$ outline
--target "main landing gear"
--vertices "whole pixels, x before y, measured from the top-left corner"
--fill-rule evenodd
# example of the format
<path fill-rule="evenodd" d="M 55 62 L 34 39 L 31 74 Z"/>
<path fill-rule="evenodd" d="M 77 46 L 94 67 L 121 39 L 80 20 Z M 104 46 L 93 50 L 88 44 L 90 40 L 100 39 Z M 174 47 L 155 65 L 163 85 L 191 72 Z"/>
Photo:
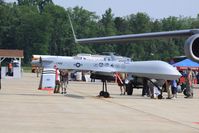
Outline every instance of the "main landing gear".
<path fill-rule="evenodd" d="M 107 91 L 107 80 L 102 80 L 103 84 L 102 91 L 100 91 L 99 96 L 104 96 L 102 97 L 106 98 L 110 97 L 110 95 Z"/>

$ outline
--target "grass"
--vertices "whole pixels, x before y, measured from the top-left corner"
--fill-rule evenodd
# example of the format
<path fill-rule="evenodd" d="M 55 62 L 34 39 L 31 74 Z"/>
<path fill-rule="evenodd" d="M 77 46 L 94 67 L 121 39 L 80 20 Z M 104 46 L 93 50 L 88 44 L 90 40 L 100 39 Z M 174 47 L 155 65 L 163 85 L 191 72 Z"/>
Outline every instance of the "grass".
<path fill-rule="evenodd" d="M 31 73 L 32 71 L 32 67 L 22 67 L 24 73 L 25 72 Z"/>

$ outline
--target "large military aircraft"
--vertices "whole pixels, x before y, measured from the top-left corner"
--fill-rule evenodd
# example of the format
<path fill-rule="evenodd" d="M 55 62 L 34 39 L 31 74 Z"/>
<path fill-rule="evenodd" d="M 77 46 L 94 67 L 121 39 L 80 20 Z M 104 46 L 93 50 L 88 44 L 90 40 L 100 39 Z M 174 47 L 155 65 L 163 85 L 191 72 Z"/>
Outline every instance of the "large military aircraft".
<path fill-rule="evenodd" d="M 178 30 L 174 31 L 156 32 L 149 33 L 135 34 L 121 35 L 115 36 L 99 37 L 93 38 L 77 39 L 74 35 L 76 43 L 85 44 L 91 43 L 89 44 L 103 43 L 107 43 L 126 42 L 130 42 L 138 40 L 158 39 L 165 38 L 175 38 L 188 37 L 188 38 L 185 43 L 184 46 L 185 55 L 189 58 L 197 62 L 199 62 L 199 29 L 190 29 L 186 30 Z M 74 34 L 74 29 L 73 32 Z"/>
<path fill-rule="evenodd" d="M 104 43 L 108 44 L 109 43 L 126 42 L 130 42 L 138 40 L 144 40 L 155 39 L 159 39 L 164 38 L 162 39 L 169 38 L 178 38 L 187 37 L 189 38 L 185 41 L 184 48 L 185 55 L 189 58 L 194 61 L 199 62 L 199 29 L 193 29 L 181 30 L 171 31 L 157 32 L 153 32 L 136 34 L 118 35 L 113 36 L 99 37 L 89 38 L 77 39 L 75 33 L 72 22 L 70 16 L 71 15 L 68 15 L 73 35 L 76 43 L 83 44 L 89 44 Z"/>

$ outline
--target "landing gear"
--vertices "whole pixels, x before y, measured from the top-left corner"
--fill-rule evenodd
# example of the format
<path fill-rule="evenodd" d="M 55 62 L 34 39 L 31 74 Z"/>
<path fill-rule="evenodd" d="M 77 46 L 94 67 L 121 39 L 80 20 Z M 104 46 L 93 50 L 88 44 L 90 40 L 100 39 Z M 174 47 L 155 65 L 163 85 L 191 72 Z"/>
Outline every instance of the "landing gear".
<path fill-rule="evenodd" d="M 104 96 L 104 91 L 100 91 L 99 96 Z"/>
<path fill-rule="evenodd" d="M 110 97 L 110 95 L 107 91 L 107 80 L 102 80 L 103 84 L 102 91 L 100 91 L 99 96 L 104 96 L 102 97 L 106 98 Z"/>
<path fill-rule="evenodd" d="M 110 94 L 108 92 L 104 92 L 104 98 L 106 98 L 110 97 Z"/>

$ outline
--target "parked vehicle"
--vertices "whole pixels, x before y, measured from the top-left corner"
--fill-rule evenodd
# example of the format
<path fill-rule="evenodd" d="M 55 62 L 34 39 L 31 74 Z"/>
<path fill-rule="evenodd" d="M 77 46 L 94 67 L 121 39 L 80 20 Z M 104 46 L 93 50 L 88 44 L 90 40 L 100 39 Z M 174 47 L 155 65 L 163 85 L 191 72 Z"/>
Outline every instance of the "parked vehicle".
<path fill-rule="evenodd" d="M 134 77 L 131 75 L 129 75 L 125 80 L 125 84 L 127 95 L 132 95 L 133 93 L 133 89 L 136 88 L 136 89 L 143 88 L 143 78 L 138 77 Z"/>

